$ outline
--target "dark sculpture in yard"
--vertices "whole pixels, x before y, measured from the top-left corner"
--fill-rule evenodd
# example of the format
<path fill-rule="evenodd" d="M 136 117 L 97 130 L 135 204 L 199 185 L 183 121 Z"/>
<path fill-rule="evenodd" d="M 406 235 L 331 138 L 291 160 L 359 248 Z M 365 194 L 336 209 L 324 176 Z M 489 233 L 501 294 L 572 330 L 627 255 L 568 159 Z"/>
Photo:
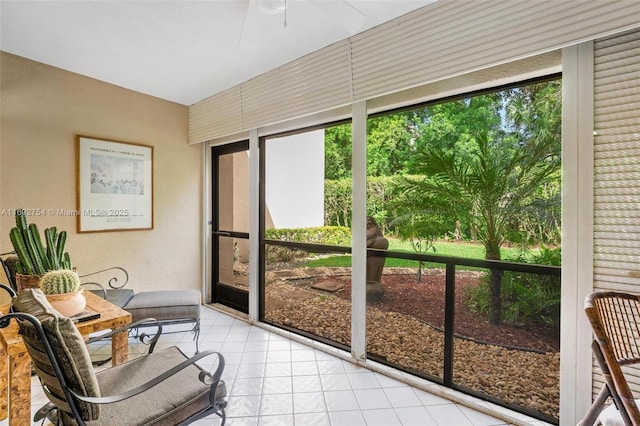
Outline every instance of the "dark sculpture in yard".
<path fill-rule="evenodd" d="M 384 257 L 373 256 L 369 255 L 367 258 L 366 277 L 367 286 L 367 301 L 376 301 L 382 298 L 384 291 L 382 284 L 380 283 L 386 258 Z M 373 217 L 367 215 L 367 230 L 366 234 L 367 242 L 367 248 L 384 250 L 388 249 L 389 244 L 387 239 L 383 235 L 377 223 Z"/>

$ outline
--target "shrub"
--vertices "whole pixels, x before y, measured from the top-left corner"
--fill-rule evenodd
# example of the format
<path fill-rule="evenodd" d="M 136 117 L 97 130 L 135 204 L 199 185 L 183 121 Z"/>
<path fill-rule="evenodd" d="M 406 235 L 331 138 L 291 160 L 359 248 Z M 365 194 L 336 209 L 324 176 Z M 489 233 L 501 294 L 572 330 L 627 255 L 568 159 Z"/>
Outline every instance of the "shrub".
<path fill-rule="evenodd" d="M 560 313 L 560 299 L 561 293 L 559 276 L 540 275 L 528 273 L 509 271 L 504 271 L 501 288 L 503 323 L 511 325 L 540 325 L 553 329 L 559 329 Z M 477 288 L 469 291 L 467 301 L 468 305 L 472 310 L 485 314 L 490 313 L 490 305 L 487 276 Z M 539 253 L 531 257 L 529 263 L 544 265 L 560 266 L 561 258 L 561 249 L 542 246 Z M 521 256 L 510 261 L 525 263 L 525 257 Z"/>
<path fill-rule="evenodd" d="M 324 226 L 322 227 L 297 228 L 269 229 L 265 231 L 265 239 L 293 242 L 341 246 L 351 246 L 351 229 L 341 226 Z M 268 245 L 266 249 L 266 258 L 267 262 L 288 262 L 305 258 L 309 255 L 306 251 L 287 247 Z"/>

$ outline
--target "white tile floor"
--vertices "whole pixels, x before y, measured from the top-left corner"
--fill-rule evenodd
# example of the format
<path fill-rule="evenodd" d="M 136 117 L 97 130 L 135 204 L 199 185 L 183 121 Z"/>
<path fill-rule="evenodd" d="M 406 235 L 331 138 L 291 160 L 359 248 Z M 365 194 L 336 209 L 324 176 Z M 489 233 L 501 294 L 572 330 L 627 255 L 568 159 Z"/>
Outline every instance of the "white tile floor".
<path fill-rule="evenodd" d="M 367 368 L 350 362 L 348 354 L 316 342 L 285 333 L 275 328 L 252 325 L 242 319 L 209 307 L 202 307 L 201 322 L 200 350 L 212 349 L 222 352 L 227 362 L 223 376 L 229 391 L 229 403 L 227 409 L 227 425 L 277 426 L 328 425 L 340 426 L 375 425 L 387 426 L 402 425 L 488 426 L 514 424 L 543 426 L 547 424 L 511 411 L 374 363 L 367 363 Z M 162 335 L 156 350 L 176 344 L 188 355 L 196 352 L 191 332 Z M 35 376 L 32 380 L 32 412 L 48 402 Z M 220 425 L 220 419 L 214 416 L 195 423 L 199 425 Z M 141 351 L 140 345 L 131 340 L 130 357 L 138 356 Z M 109 353 L 109 344 L 90 348 L 94 354 Z M 1 426 L 9 424 L 5 419 Z"/>

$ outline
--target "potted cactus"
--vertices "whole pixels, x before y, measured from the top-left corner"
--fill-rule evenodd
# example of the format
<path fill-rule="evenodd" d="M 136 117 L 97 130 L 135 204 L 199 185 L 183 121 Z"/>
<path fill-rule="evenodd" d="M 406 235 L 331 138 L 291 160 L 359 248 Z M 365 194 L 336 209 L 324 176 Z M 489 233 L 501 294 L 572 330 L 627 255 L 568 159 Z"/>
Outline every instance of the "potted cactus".
<path fill-rule="evenodd" d="M 82 292 L 79 275 L 74 271 L 69 269 L 62 269 L 48 272 L 40 279 L 39 286 L 54 309 L 64 316 L 73 316 L 83 311 L 86 305 L 86 300 Z"/>
<path fill-rule="evenodd" d="M 67 234 L 66 231 L 57 232 L 57 227 L 46 228 L 44 234 L 47 248 L 43 245 L 37 225 L 33 224 L 27 224 L 26 212 L 20 208 L 16 213 L 16 226 L 10 230 L 10 238 L 18 259 L 16 266 L 16 283 L 18 293 L 25 288 L 38 287 L 40 279 L 47 272 L 60 269 L 72 269 L 70 257 L 65 248 Z"/>

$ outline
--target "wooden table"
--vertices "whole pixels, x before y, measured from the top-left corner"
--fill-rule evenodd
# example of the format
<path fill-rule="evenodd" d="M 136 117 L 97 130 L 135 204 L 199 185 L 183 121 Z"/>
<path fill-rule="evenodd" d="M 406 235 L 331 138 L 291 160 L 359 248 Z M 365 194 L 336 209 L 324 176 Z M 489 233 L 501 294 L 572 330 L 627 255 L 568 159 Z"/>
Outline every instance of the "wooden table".
<path fill-rule="evenodd" d="M 23 341 L 18 333 L 18 326 L 14 320 L 8 327 L 0 330 L 0 421 L 9 417 L 9 425 L 14 426 L 31 425 L 31 361 Z M 87 308 L 100 313 L 100 318 L 77 324 L 80 333 L 86 337 L 92 333 L 112 329 L 126 325 L 131 322 L 131 314 L 91 292 L 84 291 L 87 302 Z M 112 363 L 116 365 L 128 361 L 128 332 L 124 331 L 112 336 Z M 4 313 L 8 312 L 8 305 L 1 305 L 0 312 Z"/>
<path fill-rule="evenodd" d="M 93 293 L 86 291 L 84 293 L 87 303 L 87 308 L 100 313 L 100 318 L 94 320 L 78 323 L 77 326 L 82 336 L 87 336 L 92 333 L 121 327 L 131 323 L 132 317 L 130 313 L 113 304 Z M 128 361 L 128 331 L 123 331 L 112 336 L 112 362 L 114 366 Z"/>

